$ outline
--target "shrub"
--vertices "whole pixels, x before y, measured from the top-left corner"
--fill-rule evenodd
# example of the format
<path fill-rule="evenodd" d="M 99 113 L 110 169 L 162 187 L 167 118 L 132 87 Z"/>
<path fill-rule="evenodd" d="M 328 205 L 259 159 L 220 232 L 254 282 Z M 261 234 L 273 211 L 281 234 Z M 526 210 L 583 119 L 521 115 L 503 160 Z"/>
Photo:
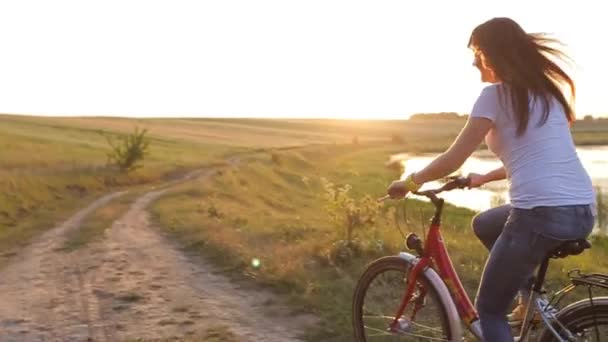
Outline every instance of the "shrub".
<path fill-rule="evenodd" d="M 344 230 L 343 240 L 336 241 L 330 253 L 330 257 L 333 261 L 343 264 L 361 251 L 356 235 L 356 230 L 368 227 L 373 227 L 376 223 L 379 217 L 380 209 L 382 205 L 375 200 L 371 196 L 367 195 L 357 200 L 351 197 L 349 193 L 351 186 L 347 184 L 342 186 L 338 186 L 324 178 L 320 178 L 324 191 L 323 195 L 326 200 L 327 204 L 325 208 L 335 226 Z"/>
<path fill-rule="evenodd" d="M 122 135 L 117 138 L 113 138 L 108 135 L 105 135 L 107 141 L 111 148 L 111 150 L 107 155 L 109 164 L 115 166 L 122 172 L 130 172 L 143 166 L 142 162 L 147 154 L 148 154 L 149 142 L 148 138 L 146 137 L 147 129 L 140 130 L 136 127 L 133 133 Z"/>

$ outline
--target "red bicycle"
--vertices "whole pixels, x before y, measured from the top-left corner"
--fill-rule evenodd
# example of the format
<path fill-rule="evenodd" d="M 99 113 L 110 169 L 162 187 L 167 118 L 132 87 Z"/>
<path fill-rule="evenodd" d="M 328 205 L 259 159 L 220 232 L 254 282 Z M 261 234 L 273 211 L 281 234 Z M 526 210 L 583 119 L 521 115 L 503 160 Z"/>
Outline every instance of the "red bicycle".
<path fill-rule="evenodd" d="M 483 340 L 477 312 L 464 289 L 451 261 L 440 231 L 440 222 L 444 200 L 437 197 L 438 193 L 468 186 L 468 178 L 453 178 L 439 189 L 417 192 L 413 194 L 428 197 L 436 208 L 424 245 L 416 234 L 408 234 L 405 245 L 417 255 L 402 252 L 397 256 L 389 256 L 378 259 L 369 264 L 361 276 L 354 292 L 352 315 L 355 340 L 359 342 L 388 341 L 463 341 L 464 335 L 461 322 L 465 324 L 474 339 Z M 547 256 L 539 268 L 525 318 L 522 323 L 516 341 L 526 341 L 533 337 L 543 342 L 556 341 L 608 341 L 608 297 L 594 297 L 592 291 L 599 288 L 608 290 L 608 274 L 583 274 L 577 270 L 569 272 L 571 283 L 548 299 L 542 288 L 550 259 L 578 254 L 591 246 L 587 240 L 567 241 Z M 587 286 L 589 297 L 571 304 L 558 311 L 557 307 L 562 298 L 578 286 Z M 539 325 L 535 314 L 542 319 Z"/>

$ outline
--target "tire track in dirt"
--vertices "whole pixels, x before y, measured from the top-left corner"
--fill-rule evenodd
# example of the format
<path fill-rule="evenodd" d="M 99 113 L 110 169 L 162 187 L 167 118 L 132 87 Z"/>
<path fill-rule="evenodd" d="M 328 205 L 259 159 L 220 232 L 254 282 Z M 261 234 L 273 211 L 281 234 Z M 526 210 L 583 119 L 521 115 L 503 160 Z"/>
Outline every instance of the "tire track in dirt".
<path fill-rule="evenodd" d="M 92 212 L 125 193 L 119 192 L 104 196 L 78 212 L 65 222 L 42 235 L 13 258 L 10 264 L 0 271 L 0 341 L 62 341 L 62 336 L 80 335 L 86 318 L 79 317 L 78 312 L 79 298 L 75 295 L 78 291 L 78 278 L 77 264 L 71 262 L 69 255 L 60 251 L 66 234 L 79 227 L 83 219 Z"/>
<path fill-rule="evenodd" d="M 122 193 L 105 196 L 79 212 L 63 224 L 48 232 L 17 256 L 13 262 L 0 272 L 0 341 L 121 341 L 126 339 L 191 338 L 201 337 L 209 327 L 224 326 L 243 341 L 294 342 L 316 319 L 309 315 L 295 315 L 285 306 L 278 304 L 281 300 L 267 291 L 244 289 L 221 275 L 213 273 L 213 267 L 199 260 L 193 260 L 181 252 L 178 246 L 151 227 L 146 207 L 180 181 L 172 181 L 162 188 L 147 193 L 136 199 L 127 212 L 107 229 L 103 240 L 71 252 L 60 251 L 67 232 L 78 227 L 85 216 Z M 216 171 L 208 170 L 187 174 L 181 181 L 199 177 L 210 178 Z"/>

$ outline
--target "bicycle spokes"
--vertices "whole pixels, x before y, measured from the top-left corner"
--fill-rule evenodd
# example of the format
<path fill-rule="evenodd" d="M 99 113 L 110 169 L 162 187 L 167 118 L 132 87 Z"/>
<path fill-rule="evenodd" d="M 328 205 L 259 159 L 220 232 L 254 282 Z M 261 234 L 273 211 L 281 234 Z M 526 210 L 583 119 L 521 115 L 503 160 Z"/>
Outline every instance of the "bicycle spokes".
<path fill-rule="evenodd" d="M 364 302 L 362 319 L 364 324 L 366 341 L 448 341 L 441 317 L 442 316 L 438 301 L 435 294 L 428 290 L 423 280 L 416 281 L 408 309 L 399 317 L 395 318 L 395 305 L 402 302 L 408 283 L 406 279 L 409 274 L 400 270 L 386 270 L 375 277 L 369 285 Z"/>

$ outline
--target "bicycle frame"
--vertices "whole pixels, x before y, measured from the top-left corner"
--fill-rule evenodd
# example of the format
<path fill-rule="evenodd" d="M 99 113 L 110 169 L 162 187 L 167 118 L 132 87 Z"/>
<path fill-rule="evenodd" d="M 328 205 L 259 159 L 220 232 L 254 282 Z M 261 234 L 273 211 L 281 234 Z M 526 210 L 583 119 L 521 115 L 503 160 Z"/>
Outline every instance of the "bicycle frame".
<path fill-rule="evenodd" d="M 441 217 L 444 200 L 435 196 L 440 192 L 457 188 L 462 188 L 468 185 L 468 180 L 457 179 L 438 189 L 419 192 L 413 194 L 427 196 L 435 206 L 436 210 L 426 237 L 424 248 L 418 236 L 411 234 L 406 238 L 407 247 L 417 252 L 418 256 L 407 253 L 400 253 L 400 256 L 413 266 L 408 272 L 407 285 L 401 304 L 389 327 L 392 332 L 400 332 L 400 320 L 413 298 L 418 283 L 420 295 L 414 299 L 415 306 L 409 320 L 413 321 L 417 312 L 424 306 L 424 301 L 419 299 L 426 296 L 427 291 L 418 281 L 419 277 L 432 275 L 430 282 L 439 283 L 444 300 L 451 300 L 449 312 L 451 312 L 450 322 L 455 321 L 459 318 L 463 321 L 471 333 L 479 340 L 483 339 L 478 314 L 466 292 L 454 267 L 443 240 L 440 229 Z M 537 274 L 537 278 L 533 286 L 527 307 L 527 311 L 520 327 L 520 335 L 514 337 L 515 341 L 525 341 L 534 325 L 533 321 L 534 313 L 537 312 L 546 328 L 558 341 L 572 341 L 574 337 L 569 330 L 564 327 L 558 319 L 559 313 L 552 307 L 553 300 L 547 301 L 544 297 L 542 287 L 550 258 L 548 256 L 540 266 Z M 572 284 L 554 294 L 557 299 L 557 304 L 565 294 L 569 292 L 577 285 L 586 285 L 589 289 L 589 301 L 593 307 L 594 299 L 591 292 L 591 286 L 608 288 L 604 281 L 608 280 L 608 275 L 598 274 L 582 275 L 579 271 L 576 276 L 569 275 L 572 280 Z M 585 303 L 579 302 L 565 308 L 564 312 L 576 309 Z M 602 297 L 598 299 L 604 305 L 608 305 L 608 297 Z M 563 336 L 558 333 L 554 326 L 560 326 Z M 455 317 L 457 312 L 459 317 Z"/>
<path fill-rule="evenodd" d="M 410 302 L 414 294 L 417 279 L 421 271 L 428 267 L 435 269 L 447 287 L 458 311 L 460 317 L 469 329 L 477 338 L 481 339 L 481 329 L 477 312 L 466 292 L 457 274 L 444 243 L 440 229 L 440 218 L 444 200 L 436 198 L 431 198 L 437 209 L 426 238 L 424 249 L 420 248 L 416 248 L 420 254 L 419 259 L 415 266 L 409 271 L 407 288 L 400 306 L 394 320 L 390 326 L 393 328 L 397 327 L 398 319 L 402 316 Z M 416 312 L 419 308 L 415 308 L 412 317 L 415 316 Z"/>

